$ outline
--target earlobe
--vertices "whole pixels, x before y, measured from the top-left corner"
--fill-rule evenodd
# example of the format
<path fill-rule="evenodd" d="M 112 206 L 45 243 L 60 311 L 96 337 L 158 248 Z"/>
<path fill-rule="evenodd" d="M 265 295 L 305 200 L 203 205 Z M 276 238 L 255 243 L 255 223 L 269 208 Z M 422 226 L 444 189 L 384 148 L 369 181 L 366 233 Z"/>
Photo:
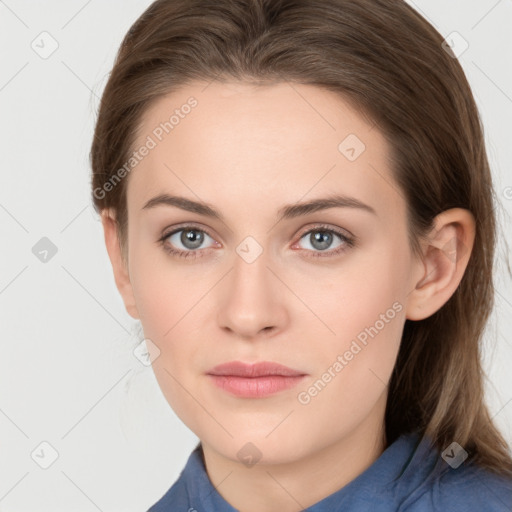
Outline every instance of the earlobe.
<path fill-rule="evenodd" d="M 475 220 L 470 211 L 459 208 L 454 208 L 441 213 L 436 217 L 434 227 L 424 245 L 423 258 L 417 263 L 422 275 L 420 279 L 412 283 L 414 287 L 407 305 L 406 318 L 412 320 L 421 320 L 430 316 L 440 309 L 451 297 L 459 285 L 468 264 L 475 238 Z"/>
<path fill-rule="evenodd" d="M 104 209 L 101 214 L 101 220 L 104 232 L 104 237 L 107 250 L 112 266 L 116 286 L 123 300 L 126 310 L 130 316 L 135 319 L 139 319 L 138 312 L 136 306 L 132 287 L 127 266 L 122 257 L 117 228 L 117 224 L 115 220 L 115 214 L 109 209 Z"/>

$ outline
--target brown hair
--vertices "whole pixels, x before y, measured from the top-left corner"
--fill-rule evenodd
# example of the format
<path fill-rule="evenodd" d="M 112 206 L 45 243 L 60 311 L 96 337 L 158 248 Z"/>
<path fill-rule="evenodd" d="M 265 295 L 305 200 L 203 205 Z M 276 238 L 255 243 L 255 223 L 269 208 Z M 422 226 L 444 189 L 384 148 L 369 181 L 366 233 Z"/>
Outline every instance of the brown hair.
<path fill-rule="evenodd" d="M 422 17 L 402 0 L 159 0 L 150 5 L 125 36 L 102 97 L 91 152 L 93 202 L 97 213 L 108 207 L 114 209 L 124 258 L 127 253 L 127 178 L 118 180 L 115 173 L 130 159 L 143 114 L 152 102 L 194 80 L 236 80 L 259 84 L 287 81 L 318 86 L 337 93 L 363 116 L 377 124 L 390 145 L 393 157 L 393 175 L 407 203 L 410 247 L 419 256 L 419 241 L 432 229 L 435 216 L 455 206 L 471 211 L 476 219 L 476 237 L 471 257 L 460 285 L 445 305 L 433 315 L 421 321 L 406 320 L 397 361 L 390 381 L 385 423 L 388 445 L 403 433 L 418 431 L 431 437 L 440 453 L 455 440 L 469 453 L 470 461 L 499 474 L 512 476 L 512 460 L 506 441 L 492 421 L 484 401 L 484 374 L 479 352 L 485 326 L 494 304 L 493 267 L 496 240 L 495 197 L 479 114 L 469 85 L 457 58 L 442 47 L 443 37 Z"/>

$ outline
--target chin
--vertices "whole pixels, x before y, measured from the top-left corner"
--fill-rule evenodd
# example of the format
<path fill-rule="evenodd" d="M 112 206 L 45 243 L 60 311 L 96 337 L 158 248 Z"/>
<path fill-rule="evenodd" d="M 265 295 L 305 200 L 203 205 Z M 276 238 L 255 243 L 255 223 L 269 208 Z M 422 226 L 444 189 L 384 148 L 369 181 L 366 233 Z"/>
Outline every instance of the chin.
<path fill-rule="evenodd" d="M 266 429 L 264 433 L 247 430 L 241 431 L 239 435 L 232 431 L 233 437 L 225 436 L 221 441 L 218 436 L 209 440 L 207 436 L 203 437 L 203 444 L 207 444 L 224 457 L 238 463 L 242 463 L 249 468 L 255 464 L 262 465 L 270 465 L 291 463 L 307 455 L 312 448 L 304 439 L 287 435 L 280 435 L 276 432 L 267 435 L 273 429 Z"/>

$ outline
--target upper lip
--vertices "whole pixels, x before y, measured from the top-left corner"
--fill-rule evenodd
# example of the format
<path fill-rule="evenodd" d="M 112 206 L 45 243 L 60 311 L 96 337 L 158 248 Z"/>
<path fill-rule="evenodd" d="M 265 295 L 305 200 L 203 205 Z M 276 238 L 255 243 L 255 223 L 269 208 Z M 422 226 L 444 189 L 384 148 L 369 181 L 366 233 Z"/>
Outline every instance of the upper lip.
<path fill-rule="evenodd" d="M 244 363 L 240 361 L 233 361 L 218 365 L 209 370 L 207 373 L 211 375 L 223 375 L 238 376 L 250 378 L 273 375 L 282 376 L 297 376 L 306 375 L 305 373 L 288 367 L 274 362 L 266 361 L 258 362 L 253 364 L 249 363 Z"/>

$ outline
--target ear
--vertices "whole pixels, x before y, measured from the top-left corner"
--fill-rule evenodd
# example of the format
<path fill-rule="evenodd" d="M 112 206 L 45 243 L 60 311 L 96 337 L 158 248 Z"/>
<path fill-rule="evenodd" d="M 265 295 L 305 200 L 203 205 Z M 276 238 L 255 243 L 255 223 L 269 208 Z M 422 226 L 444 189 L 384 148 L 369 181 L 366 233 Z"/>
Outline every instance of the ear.
<path fill-rule="evenodd" d="M 115 220 L 115 215 L 111 209 L 104 209 L 101 213 L 101 220 L 103 227 L 106 247 L 112 266 L 116 285 L 118 290 L 122 297 L 126 310 L 131 317 L 139 319 L 132 287 L 130 280 L 127 264 L 123 261 L 117 228 L 117 224 Z"/>
<path fill-rule="evenodd" d="M 407 304 L 406 313 L 406 318 L 412 320 L 421 320 L 427 318 L 436 312 L 446 303 L 456 290 L 465 272 L 473 247 L 475 236 L 475 219 L 471 212 L 465 209 L 455 208 L 443 212 L 436 217 L 434 227 L 428 237 L 428 241 L 423 243 L 423 258 L 418 263 L 418 275 L 422 276 L 420 280 L 414 283 L 414 289 L 409 295 L 410 299 Z"/>

